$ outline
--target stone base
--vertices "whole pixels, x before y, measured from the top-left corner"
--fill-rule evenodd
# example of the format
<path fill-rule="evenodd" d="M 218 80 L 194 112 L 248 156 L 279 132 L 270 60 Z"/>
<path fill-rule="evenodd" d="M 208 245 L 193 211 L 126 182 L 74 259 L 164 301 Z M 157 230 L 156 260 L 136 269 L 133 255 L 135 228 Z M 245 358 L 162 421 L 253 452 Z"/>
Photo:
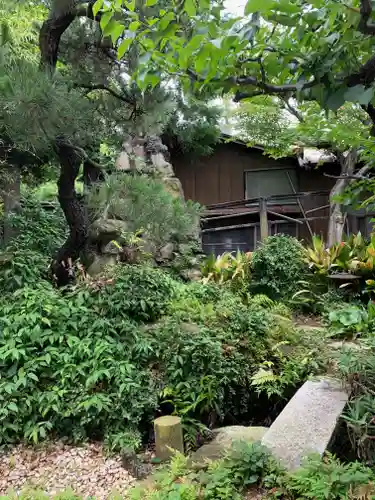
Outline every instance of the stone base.
<path fill-rule="evenodd" d="M 204 445 L 191 455 L 191 464 L 200 467 L 205 465 L 209 461 L 217 460 L 223 457 L 232 447 L 235 442 L 242 441 L 249 443 L 261 441 L 268 430 L 268 427 L 263 427 L 230 426 L 217 429 L 214 432 L 215 438 L 209 443 Z"/>

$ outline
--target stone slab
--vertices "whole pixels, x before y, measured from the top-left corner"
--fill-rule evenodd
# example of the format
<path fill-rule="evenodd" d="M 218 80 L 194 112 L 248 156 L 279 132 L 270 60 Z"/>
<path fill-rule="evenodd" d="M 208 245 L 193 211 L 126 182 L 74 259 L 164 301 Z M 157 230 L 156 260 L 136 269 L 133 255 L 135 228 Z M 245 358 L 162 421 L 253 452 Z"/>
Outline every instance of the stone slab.
<path fill-rule="evenodd" d="M 266 427 L 259 427 L 231 426 L 220 428 L 213 430 L 214 438 L 211 442 L 204 445 L 191 455 L 191 463 L 196 466 L 203 465 L 209 461 L 217 460 L 223 457 L 232 447 L 235 442 L 240 441 L 244 441 L 250 443 L 260 441 L 268 430 Z"/>
<path fill-rule="evenodd" d="M 296 393 L 263 437 L 262 442 L 273 454 L 277 458 L 290 470 L 298 468 L 301 464 L 303 458 L 312 453 L 318 453 L 322 455 L 326 449 L 336 428 L 337 421 L 341 414 L 348 399 L 348 395 L 338 380 L 325 378 L 317 381 L 307 381 Z"/>

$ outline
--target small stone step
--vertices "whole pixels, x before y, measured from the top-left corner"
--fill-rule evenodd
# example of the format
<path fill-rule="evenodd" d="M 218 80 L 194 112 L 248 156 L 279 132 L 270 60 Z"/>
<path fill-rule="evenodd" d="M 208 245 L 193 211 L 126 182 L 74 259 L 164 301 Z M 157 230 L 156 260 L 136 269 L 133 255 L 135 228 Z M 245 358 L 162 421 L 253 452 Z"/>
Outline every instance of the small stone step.
<path fill-rule="evenodd" d="M 191 463 L 197 466 L 206 464 L 209 461 L 217 460 L 223 457 L 232 447 L 235 442 L 242 441 L 249 443 L 257 442 L 260 441 L 268 430 L 266 427 L 258 427 L 252 426 L 248 427 L 242 426 L 230 426 L 219 428 L 213 431 L 214 438 L 211 442 L 204 445 L 191 455 Z"/>
<path fill-rule="evenodd" d="M 273 423 L 262 439 L 262 444 L 266 446 L 288 469 L 292 470 L 299 467 L 304 457 L 312 453 L 323 454 L 329 443 L 336 427 L 337 421 L 341 414 L 348 399 L 348 395 L 338 380 L 325 378 L 318 381 L 308 380 L 296 393 L 281 413 Z"/>

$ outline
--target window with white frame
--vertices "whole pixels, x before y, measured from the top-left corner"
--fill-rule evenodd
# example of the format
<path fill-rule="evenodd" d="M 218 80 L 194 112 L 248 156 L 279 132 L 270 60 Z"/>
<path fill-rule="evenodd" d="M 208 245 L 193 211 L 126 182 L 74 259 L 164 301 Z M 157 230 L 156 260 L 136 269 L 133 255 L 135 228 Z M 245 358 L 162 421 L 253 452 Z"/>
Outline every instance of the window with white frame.
<path fill-rule="evenodd" d="M 298 192 L 298 182 L 296 169 L 290 168 L 275 168 L 273 169 L 261 169 L 246 171 L 245 174 L 245 195 L 247 199 L 254 198 L 267 198 L 278 195 L 293 195 L 295 191 Z M 296 204 L 296 199 L 292 196 L 289 198 L 285 198 L 271 201 L 272 203 L 279 204 Z"/>

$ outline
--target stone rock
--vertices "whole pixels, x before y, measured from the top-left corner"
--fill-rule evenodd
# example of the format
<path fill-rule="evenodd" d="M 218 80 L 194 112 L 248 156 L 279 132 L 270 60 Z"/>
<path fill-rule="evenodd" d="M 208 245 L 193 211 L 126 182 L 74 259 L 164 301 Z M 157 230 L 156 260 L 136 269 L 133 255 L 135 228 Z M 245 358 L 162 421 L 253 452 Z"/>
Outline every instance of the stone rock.
<path fill-rule="evenodd" d="M 127 171 L 131 170 L 131 167 L 128 154 L 126 151 L 122 151 L 116 160 L 115 165 L 115 169 L 123 171 Z"/>
<path fill-rule="evenodd" d="M 174 254 L 174 244 L 170 242 L 165 245 L 159 250 L 159 254 L 160 258 L 164 261 L 167 261 L 172 259 Z"/>
<path fill-rule="evenodd" d="M 127 222 L 122 220 L 113 219 L 99 218 L 90 225 L 89 232 L 89 240 L 93 242 L 99 242 L 103 245 L 107 244 L 113 240 L 115 240 L 119 243 L 125 242 L 122 236 L 124 232 L 128 231 L 129 227 Z"/>
<path fill-rule="evenodd" d="M 357 343 L 349 341 L 332 341 L 327 345 L 331 348 L 337 350 L 345 349 L 356 350 L 360 350 L 364 347 Z"/>
<path fill-rule="evenodd" d="M 155 442 L 155 454 L 158 459 L 163 460 L 167 460 L 172 457 L 175 451 L 182 453 L 184 452 L 183 438 L 181 418 L 176 416 L 164 416 L 154 420 Z"/>
<path fill-rule="evenodd" d="M 112 254 L 106 254 L 104 255 L 96 255 L 94 260 L 88 268 L 87 273 L 91 276 L 96 276 L 102 274 L 108 267 L 116 265 L 118 263 L 117 256 Z"/>
<path fill-rule="evenodd" d="M 174 177 L 174 172 L 171 164 L 165 160 L 164 156 L 160 151 L 159 153 L 153 154 L 150 155 L 151 162 L 153 166 L 159 174 L 166 178 L 173 177 Z"/>
<path fill-rule="evenodd" d="M 200 270 L 196 269 L 191 269 L 187 270 L 183 270 L 181 273 L 182 277 L 190 281 L 200 281 L 202 278 L 202 274 Z"/>
<path fill-rule="evenodd" d="M 217 429 L 213 431 L 215 436 L 213 440 L 209 443 L 204 445 L 191 455 L 191 462 L 197 466 L 203 466 L 206 462 L 220 459 L 230 450 L 235 442 L 242 441 L 249 443 L 260 441 L 269 429 L 265 427 L 230 426 Z"/>
<path fill-rule="evenodd" d="M 322 455 L 326 449 L 334 433 L 339 418 L 348 399 L 348 395 L 338 380 L 325 378 L 317 381 L 307 381 L 296 393 L 273 423 L 261 442 L 290 470 L 298 468 L 301 464 L 303 458 L 312 453 L 318 453 Z"/>
<path fill-rule="evenodd" d="M 179 197 L 184 198 L 184 194 L 180 180 L 176 177 L 166 177 L 161 180 L 164 184 L 166 190 L 173 196 L 177 198 Z"/>
<path fill-rule="evenodd" d="M 117 246 L 114 241 L 113 239 L 112 241 L 111 241 L 105 245 L 102 245 L 101 250 L 101 254 L 108 254 L 117 255 L 121 253 L 122 249 L 122 247 L 117 244 Z"/>

